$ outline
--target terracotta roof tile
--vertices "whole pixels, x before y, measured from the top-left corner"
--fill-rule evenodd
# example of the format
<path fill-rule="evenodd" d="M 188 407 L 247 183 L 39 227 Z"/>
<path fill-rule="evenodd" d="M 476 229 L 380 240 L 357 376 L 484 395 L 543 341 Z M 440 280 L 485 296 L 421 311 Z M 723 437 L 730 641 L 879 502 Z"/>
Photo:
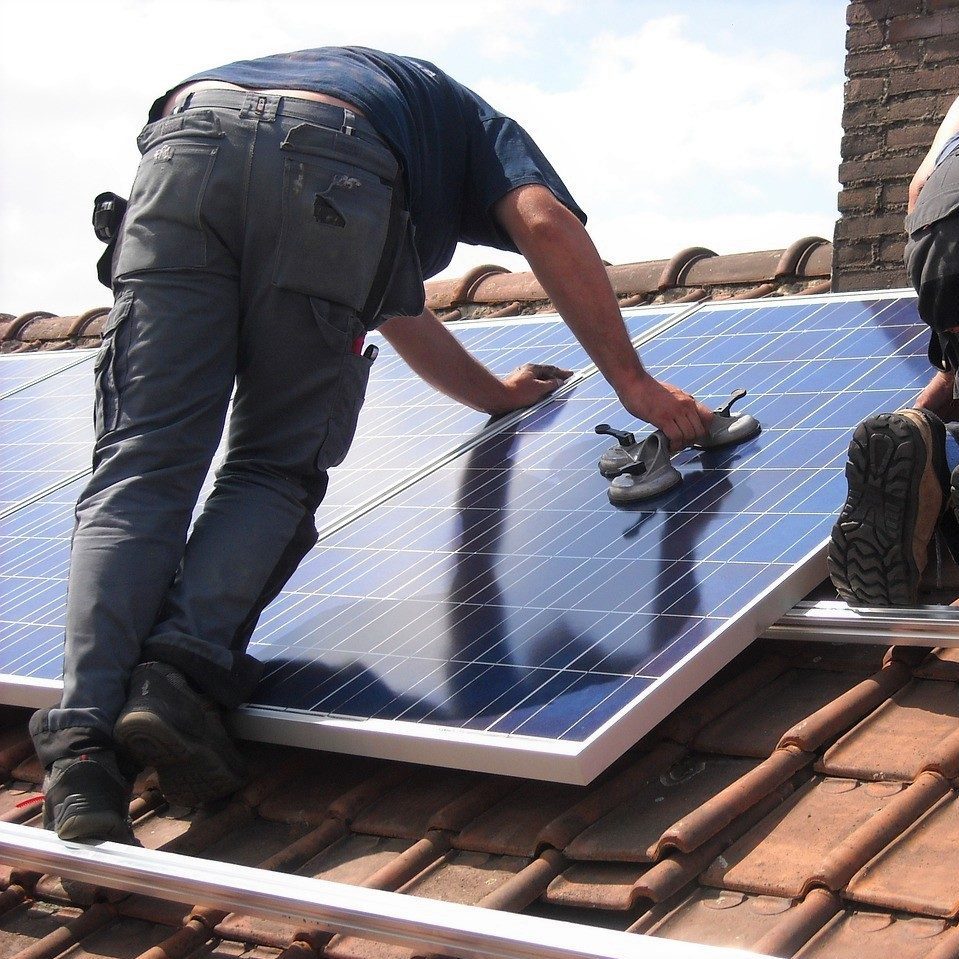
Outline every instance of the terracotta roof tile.
<path fill-rule="evenodd" d="M 796 959 L 860 959 L 864 956 L 893 956 L 897 959 L 955 959 L 959 954 L 959 933 L 956 928 L 938 920 L 910 917 L 898 917 L 882 913 L 849 910 L 839 914 L 796 955 Z"/>
<path fill-rule="evenodd" d="M 677 820 L 697 809 L 708 799 L 716 795 L 756 766 L 755 761 L 689 754 L 674 762 L 664 773 L 651 775 L 643 783 L 638 783 L 632 796 L 582 833 L 566 847 L 566 856 L 575 860 L 638 862 L 654 862 L 658 856 L 663 840 Z"/>
<path fill-rule="evenodd" d="M 784 733 L 846 692 L 866 676 L 857 674 L 795 669 L 782 674 L 766 686 L 745 699 L 700 731 L 693 743 L 695 748 L 729 755 L 766 757 L 777 747 Z M 804 742 L 799 744 L 805 749 L 811 748 Z"/>
<path fill-rule="evenodd" d="M 669 938 L 749 950 L 766 955 L 788 955 L 802 945 L 828 921 L 840 908 L 839 898 L 822 890 L 814 890 L 802 901 L 766 896 L 751 896 L 738 892 L 699 888 L 677 905 L 653 910 L 633 927 L 633 931 Z"/>
<path fill-rule="evenodd" d="M 801 789 L 789 800 L 717 859 L 705 872 L 703 879 L 706 884 L 747 892 L 795 898 L 803 894 L 814 880 L 822 881 L 828 859 L 842 843 L 889 805 L 905 789 L 899 784 L 867 784 L 845 779 L 826 779 L 817 777 Z"/>
<path fill-rule="evenodd" d="M 959 801 L 951 791 L 936 803 L 925 815 L 858 872 L 849 883 L 848 896 L 860 902 L 890 909 L 943 917 L 956 917 L 959 913 Z"/>
<path fill-rule="evenodd" d="M 918 680 L 906 685 L 828 750 L 818 768 L 825 773 L 863 779 L 896 779 L 910 781 L 927 765 L 939 743 L 959 728 L 959 686 L 949 682 Z"/>
<path fill-rule="evenodd" d="M 915 677 L 953 682 L 959 682 L 959 648 L 937 648 L 931 652 L 927 658 L 914 670 Z"/>
<path fill-rule="evenodd" d="M 544 894 L 545 901 L 558 905 L 595 909 L 625 911 L 633 908 L 635 904 L 634 886 L 647 868 L 646 864 L 581 862 L 572 864 L 550 883 Z"/>
<path fill-rule="evenodd" d="M 624 307 L 655 303 L 689 302 L 704 298 L 754 297 L 828 291 L 832 264 L 832 244 L 820 237 L 804 237 L 782 250 L 721 255 L 700 246 L 678 251 L 672 258 L 607 266 L 611 284 Z M 475 267 L 460 278 L 428 281 L 426 304 L 449 320 L 487 316 L 510 316 L 553 310 L 542 287 L 530 272 L 511 272 L 501 266 L 491 264 Z M 0 353 L 90 347 L 98 345 L 108 307 L 100 306 L 74 316 L 58 316 L 40 309 L 16 316 L 0 313 Z"/>

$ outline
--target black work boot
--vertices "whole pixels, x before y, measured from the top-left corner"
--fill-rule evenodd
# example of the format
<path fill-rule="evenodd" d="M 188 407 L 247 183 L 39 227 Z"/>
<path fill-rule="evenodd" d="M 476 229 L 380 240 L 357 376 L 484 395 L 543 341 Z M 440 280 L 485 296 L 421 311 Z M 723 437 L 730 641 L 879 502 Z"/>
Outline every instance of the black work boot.
<path fill-rule="evenodd" d="M 138 665 L 132 672 L 129 697 L 114 727 L 114 736 L 119 747 L 140 765 L 155 767 L 162 792 L 171 804 L 191 806 L 221 798 L 235 791 L 245 783 L 244 762 L 225 729 L 218 706 L 196 692 L 178 670 L 164 663 L 153 662 Z"/>
<path fill-rule="evenodd" d="M 945 427 L 938 417 L 924 410 L 913 409 L 870 417 L 856 429 L 849 450 L 846 472 L 849 494 L 832 532 L 826 566 L 839 595 L 852 606 L 916 606 L 920 580 L 927 561 L 929 544 L 946 505 L 950 478 L 945 455 Z"/>
<path fill-rule="evenodd" d="M 55 760 L 44 778 L 43 826 L 48 829 L 54 829 L 62 840 L 107 840 L 131 844 L 135 843 L 128 813 L 131 789 L 129 782 L 118 769 L 116 757 L 112 752 L 102 750 L 83 755 Z"/>

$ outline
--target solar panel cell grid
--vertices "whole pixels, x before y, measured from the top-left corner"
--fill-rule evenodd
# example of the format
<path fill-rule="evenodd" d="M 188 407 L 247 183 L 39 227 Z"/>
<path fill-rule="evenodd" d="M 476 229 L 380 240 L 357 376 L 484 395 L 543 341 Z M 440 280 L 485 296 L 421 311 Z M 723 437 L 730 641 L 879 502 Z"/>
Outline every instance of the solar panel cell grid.
<path fill-rule="evenodd" d="M 741 404 L 765 423 L 762 435 L 741 447 L 719 452 L 685 451 L 674 459 L 686 479 L 681 488 L 643 507 L 625 511 L 609 506 L 595 463 L 607 440 L 593 435 L 592 426 L 602 420 L 629 426 L 609 388 L 598 376 L 408 489 L 323 542 L 300 567 L 280 605 L 267 612 L 255 637 L 258 651 L 272 664 L 257 696 L 258 705 L 583 741 L 598 733 L 615 712 L 649 690 L 709 636 L 824 540 L 844 492 L 842 470 L 849 431 L 865 414 L 907 403 L 927 377 L 923 336 L 910 303 L 882 300 L 867 304 L 829 301 L 773 306 L 705 309 L 643 348 L 647 366 L 717 407 L 734 387 L 746 386 L 751 397 Z"/>

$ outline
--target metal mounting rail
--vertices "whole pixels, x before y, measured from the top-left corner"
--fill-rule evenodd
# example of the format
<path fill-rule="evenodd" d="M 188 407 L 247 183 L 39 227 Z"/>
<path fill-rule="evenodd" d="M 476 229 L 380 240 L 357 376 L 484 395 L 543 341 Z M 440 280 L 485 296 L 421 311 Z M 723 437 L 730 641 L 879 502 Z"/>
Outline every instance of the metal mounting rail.
<path fill-rule="evenodd" d="M 755 953 L 625 933 L 566 922 L 490 910 L 213 861 L 107 842 L 93 844 L 65 843 L 48 831 L 0 822 L 0 860 L 19 868 L 47 873 L 191 905 L 197 904 L 264 918 L 295 918 L 319 923 L 332 932 L 368 938 L 424 952 L 474 959 L 680 959 L 685 956 L 713 959 L 758 959 Z"/>
<path fill-rule="evenodd" d="M 765 638 L 777 639 L 933 647 L 959 647 L 959 609 L 946 606 L 923 606 L 912 608 L 852 608 L 840 601 L 800 602 L 783 616 L 763 634 Z"/>

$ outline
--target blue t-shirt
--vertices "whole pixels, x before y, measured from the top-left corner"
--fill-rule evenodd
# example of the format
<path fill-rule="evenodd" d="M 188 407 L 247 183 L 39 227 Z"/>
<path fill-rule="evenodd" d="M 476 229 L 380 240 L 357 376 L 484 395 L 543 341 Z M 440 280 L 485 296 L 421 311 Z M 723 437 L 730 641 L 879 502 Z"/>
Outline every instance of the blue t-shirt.
<path fill-rule="evenodd" d="M 424 279 L 434 275 L 448 265 L 458 241 L 516 251 L 514 244 L 493 219 L 490 207 L 510 190 L 531 182 L 544 185 L 585 224 L 587 218 L 531 137 L 518 123 L 493 109 L 482 98 L 428 62 L 360 47 L 326 47 L 238 62 L 195 74 L 179 85 L 208 78 L 228 82 L 250 89 L 298 89 L 331 95 L 356 105 L 390 146 L 403 166 L 410 214 L 415 231 L 415 243 Z M 150 118 L 156 117 L 169 92 L 154 104 Z"/>

